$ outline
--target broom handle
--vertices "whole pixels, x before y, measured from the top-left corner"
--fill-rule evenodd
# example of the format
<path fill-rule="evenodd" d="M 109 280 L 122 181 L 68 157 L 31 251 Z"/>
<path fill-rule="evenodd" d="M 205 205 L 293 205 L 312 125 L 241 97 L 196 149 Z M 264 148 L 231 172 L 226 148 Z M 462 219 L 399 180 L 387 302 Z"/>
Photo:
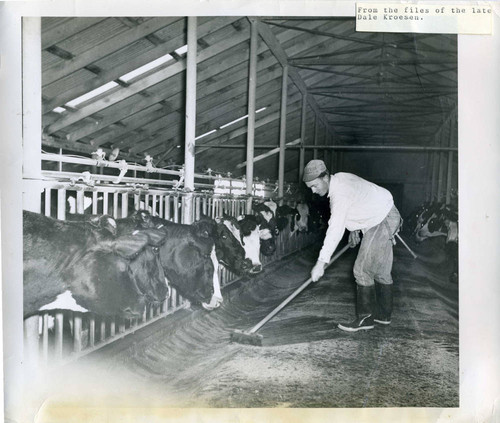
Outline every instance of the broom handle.
<path fill-rule="evenodd" d="M 250 333 L 254 333 L 259 330 L 262 326 L 270 320 L 300 293 L 313 281 L 309 278 L 298 288 L 288 297 L 281 303 L 270 313 L 263 319 L 247 332 Z M 347 250 L 350 248 L 348 243 L 336 254 L 334 256 L 326 266 L 325 269 L 331 265 L 335 261 Z"/>
<path fill-rule="evenodd" d="M 397 232 L 396 235 L 395 235 L 406 248 L 410 253 L 413 257 L 415 259 L 419 258 L 418 257 L 410 248 L 406 243 L 399 235 Z"/>

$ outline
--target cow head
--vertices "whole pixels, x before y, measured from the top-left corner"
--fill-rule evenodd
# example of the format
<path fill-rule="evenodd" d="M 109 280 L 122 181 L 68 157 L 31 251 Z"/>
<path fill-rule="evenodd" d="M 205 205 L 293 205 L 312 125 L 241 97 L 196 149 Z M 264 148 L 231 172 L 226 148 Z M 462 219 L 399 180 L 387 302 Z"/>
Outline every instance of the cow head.
<path fill-rule="evenodd" d="M 145 296 L 149 304 L 156 305 L 160 304 L 169 297 L 170 289 L 159 258 L 159 251 L 166 239 L 166 235 L 164 231 L 153 229 L 136 230 L 132 235 L 136 237 L 147 237 L 147 242 L 143 249 L 136 254 L 131 261 L 130 268 L 138 284 L 138 288 Z"/>
<path fill-rule="evenodd" d="M 309 225 L 308 221 L 309 217 L 309 206 L 305 203 L 299 203 L 296 208 L 298 213 L 296 224 L 299 232 L 304 232 L 308 231 Z"/>
<path fill-rule="evenodd" d="M 415 239 L 418 243 L 428 238 L 443 236 L 448 237 L 448 232 L 451 222 L 457 222 L 458 218 L 458 214 L 450 206 L 443 204 L 437 204 L 425 209 L 419 217 L 420 222 L 416 228 Z"/>
<path fill-rule="evenodd" d="M 131 268 L 131 263 L 138 258 L 148 243 L 148 236 L 131 236 L 118 237 L 116 240 L 101 242 L 85 252 L 82 257 L 71 266 L 67 271 L 72 273 L 67 280 L 71 280 L 71 293 L 78 304 L 90 311 L 103 316 L 120 316 L 126 318 L 140 317 L 143 312 L 148 301 L 147 296 L 147 290 L 144 280 L 137 277 L 136 273 Z"/>

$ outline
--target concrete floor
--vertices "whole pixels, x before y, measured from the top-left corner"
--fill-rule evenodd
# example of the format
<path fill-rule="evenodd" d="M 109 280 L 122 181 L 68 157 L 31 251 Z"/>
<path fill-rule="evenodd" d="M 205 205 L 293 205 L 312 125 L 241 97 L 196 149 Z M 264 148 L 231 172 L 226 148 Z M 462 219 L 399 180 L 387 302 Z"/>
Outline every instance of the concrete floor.
<path fill-rule="evenodd" d="M 415 261 L 401 245 L 396 246 L 394 267 L 395 293 L 393 320 L 391 325 L 357 333 L 347 333 L 336 328 L 336 323 L 353 318 L 355 286 L 351 270 L 357 251 L 349 250 L 328 270 L 321 281 L 309 287 L 279 314 L 258 332 L 263 335 L 263 347 L 229 343 L 231 330 L 251 328 L 307 278 L 319 251 L 314 247 L 270 265 L 256 278 L 244 280 L 228 292 L 223 307 L 210 313 L 200 310 L 182 311 L 112 345 L 53 375 L 54 386 L 70 376 L 79 380 L 79 385 L 67 386 L 63 391 L 44 386 L 44 393 L 68 402 L 72 398 L 103 398 L 127 401 L 131 403 L 171 407 L 323 407 L 459 407 L 458 285 L 448 281 L 449 271 L 438 240 L 427 245 L 413 246 L 422 257 Z"/>

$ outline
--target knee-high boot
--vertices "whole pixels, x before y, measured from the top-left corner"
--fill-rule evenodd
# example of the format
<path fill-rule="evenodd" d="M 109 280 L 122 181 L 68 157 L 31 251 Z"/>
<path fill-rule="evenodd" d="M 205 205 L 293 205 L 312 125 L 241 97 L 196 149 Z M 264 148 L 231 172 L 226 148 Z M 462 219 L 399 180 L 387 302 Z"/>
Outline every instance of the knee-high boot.
<path fill-rule="evenodd" d="M 365 286 L 357 285 L 357 297 L 356 301 L 357 315 L 356 319 L 349 323 L 339 324 L 338 327 L 343 330 L 351 332 L 355 332 L 361 330 L 368 330 L 374 328 L 373 311 L 375 291 L 374 285 L 370 286 Z"/>
<path fill-rule="evenodd" d="M 374 321 L 380 324 L 389 325 L 391 322 L 391 318 L 393 307 L 393 284 L 388 284 L 390 285 L 384 284 L 376 283 L 376 292 L 378 307 L 378 311 L 374 318 Z"/>

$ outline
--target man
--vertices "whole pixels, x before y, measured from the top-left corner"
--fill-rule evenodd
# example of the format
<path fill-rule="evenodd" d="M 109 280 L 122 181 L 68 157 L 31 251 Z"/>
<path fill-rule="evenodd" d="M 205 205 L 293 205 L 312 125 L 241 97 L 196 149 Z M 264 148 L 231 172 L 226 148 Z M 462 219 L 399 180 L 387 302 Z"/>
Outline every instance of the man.
<path fill-rule="evenodd" d="M 357 286 L 357 317 L 352 322 L 338 325 L 340 329 L 352 332 L 374 328 L 374 322 L 386 325 L 391 324 L 392 304 L 392 287 L 393 281 L 391 275 L 393 256 L 393 239 L 401 224 L 401 217 L 394 204 L 392 196 L 387 190 L 350 173 L 337 173 L 331 176 L 322 160 L 312 160 L 305 166 L 303 180 L 313 193 L 323 196 L 328 195 L 330 202 L 331 215 L 322 248 L 317 262 L 311 272 L 311 278 L 315 282 L 323 276 L 324 270 L 343 235 L 346 228 L 350 231 L 349 243 L 352 248 L 360 242 L 360 230 L 363 234 L 360 247 L 353 271 Z M 374 307 L 378 301 L 378 310 Z"/>

